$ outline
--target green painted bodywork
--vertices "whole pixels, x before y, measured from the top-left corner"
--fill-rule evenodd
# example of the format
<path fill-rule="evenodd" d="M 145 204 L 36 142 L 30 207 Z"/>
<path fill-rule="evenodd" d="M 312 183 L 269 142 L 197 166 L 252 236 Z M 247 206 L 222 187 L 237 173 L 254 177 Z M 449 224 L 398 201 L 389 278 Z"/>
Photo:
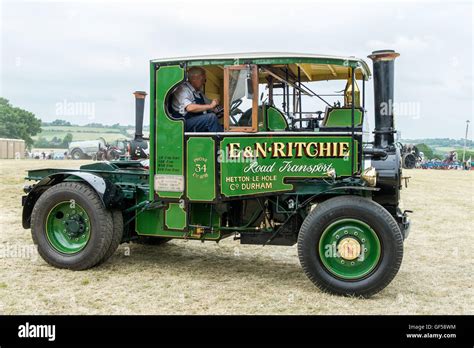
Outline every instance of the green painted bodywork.
<path fill-rule="evenodd" d="M 287 129 L 288 125 L 284 116 L 282 112 L 271 105 L 270 107 L 266 108 L 267 118 L 266 116 L 268 130 L 273 131 L 282 131 Z"/>
<path fill-rule="evenodd" d="M 155 92 L 156 95 L 154 99 L 156 110 L 156 120 L 154 124 L 156 134 L 154 155 L 156 162 L 156 167 L 154 167 L 154 174 L 180 176 L 184 176 L 184 124 L 182 120 L 174 120 L 167 116 L 166 109 L 166 98 L 171 89 L 184 79 L 184 69 L 178 65 L 176 66 L 164 66 L 159 68 L 156 72 L 156 84 L 158 87 Z M 163 191 L 159 190 L 155 192 L 159 198 L 179 198 L 183 195 L 183 191 L 177 192 Z M 152 183 L 150 192 L 153 192 L 154 184 Z"/>
<path fill-rule="evenodd" d="M 170 203 L 168 207 L 165 211 L 165 222 L 166 228 L 171 229 L 182 230 L 186 229 L 187 221 L 186 213 L 183 207 L 178 203 Z"/>
<path fill-rule="evenodd" d="M 352 123 L 352 110 L 349 108 L 335 108 L 330 110 L 323 123 L 323 127 L 351 127 Z M 362 126 L 362 111 L 359 109 L 354 109 L 354 126 L 358 127 Z"/>
<path fill-rule="evenodd" d="M 173 203 L 165 208 L 147 209 L 138 213 L 137 213 L 135 221 L 135 230 L 139 235 L 150 236 L 154 236 L 176 238 L 186 238 L 187 232 L 182 228 L 186 223 L 186 215 L 182 208 L 179 207 L 179 204 Z M 144 202 L 146 199 L 146 192 L 138 191 L 137 196 L 137 202 Z M 170 227 L 168 228 L 165 224 L 165 214 L 167 214 L 166 221 Z M 177 229 L 171 230 L 170 228 L 178 227 Z"/>
<path fill-rule="evenodd" d="M 209 137 L 190 137 L 187 141 L 186 147 L 187 151 L 187 168 L 186 193 L 189 200 L 194 201 L 213 201 L 216 197 L 216 184 L 215 167 L 216 163 L 215 152 L 215 142 L 213 138 Z"/>
<path fill-rule="evenodd" d="M 328 271 L 338 277 L 350 280 L 357 280 L 366 276 L 376 268 L 381 256 L 381 245 L 378 237 L 374 230 L 367 224 L 361 220 L 353 219 L 340 219 L 328 226 L 323 232 L 320 238 L 319 245 L 317 246 L 320 258 L 323 264 Z M 341 257 L 338 251 L 338 245 L 343 239 L 348 237 L 355 238 L 361 246 L 361 252 L 360 256 L 353 260 L 346 260 Z"/>
<path fill-rule="evenodd" d="M 272 137 L 264 137 L 256 135 L 241 137 L 225 137 L 220 144 L 220 152 L 224 155 L 221 161 L 221 192 L 224 196 L 229 197 L 267 193 L 289 191 L 293 190 L 293 184 L 286 183 L 287 179 L 294 178 L 327 178 L 329 170 L 334 169 L 339 177 L 351 176 L 358 169 L 351 170 L 351 136 L 327 136 L 313 135 L 297 136 L 288 132 L 285 136 L 281 133 Z M 272 150 L 276 143 L 283 144 L 286 148 L 297 143 L 310 144 L 321 144 L 344 143 L 349 146 L 345 156 L 336 158 L 328 157 L 314 158 L 304 155 L 298 159 L 298 149 L 293 149 L 290 154 L 286 149 L 284 158 L 273 158 Z M 244 158 L 246 151 L 249 155 L 253 155 L 258 143 L 261 149 L 265 149 L 265 158 L 262 153 L 257 157 Z M 229 150 L 233 145 L 234 149 L 238 148 L 241 155 L 234 158 L 229 157 Z M 312 153 L 316 151 L 313 146 Z"/>

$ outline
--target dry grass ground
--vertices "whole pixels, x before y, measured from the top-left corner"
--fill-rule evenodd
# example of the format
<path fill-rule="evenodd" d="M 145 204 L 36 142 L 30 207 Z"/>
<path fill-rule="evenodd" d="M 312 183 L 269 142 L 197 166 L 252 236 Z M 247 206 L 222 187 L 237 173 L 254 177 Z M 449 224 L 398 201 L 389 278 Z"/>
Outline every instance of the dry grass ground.
<path fill-rule="evenodd" d="M 300 268 L 295 247 L 242 246 L 230 239 L 217 243 L 174 241 L 160 247 L 123 244 L 108 262 L 92 270 L 77 272 L 56 269 L 48 265 L 35 253 L 25 254 L 33 249 L 29 230 L 24 230 L 21 225 L 21 198 L 26 168 L 79 166 L 80 162 L 64 161 L 29 161 L 1 160 L 0 165 L 0 253 L 0 314 L 474 314 L 473 291 L 474 258 L 472 253 L 474 172 L 413 170 L 404 172 L 412 177 L 408 189 L 403 190 L 404 207 L 415 211 L 412 215 L 413 224 L 410 236 L 405 243 L 405 254 L 401 269 L 392 284 L 371 299 L 345 298 L 321 293 L 307 279 Z"/>

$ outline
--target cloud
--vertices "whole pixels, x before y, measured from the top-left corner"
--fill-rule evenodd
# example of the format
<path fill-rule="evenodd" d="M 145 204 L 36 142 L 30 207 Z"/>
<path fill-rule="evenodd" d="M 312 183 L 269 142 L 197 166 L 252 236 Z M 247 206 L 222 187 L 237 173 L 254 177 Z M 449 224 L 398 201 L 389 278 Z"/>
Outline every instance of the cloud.
<path fill-rule="evenodd" d="M 218 53 L 260 51 L 292 51 L 366 57 L 374 49 L 393 48 L 402 54 L 396 62 L 396 100 L 420 103 L 422 115 L 414 127 L 413 120 L 401 118 L 397 123 L 405 137 L 460 137 L 466 116 L 472 114 L 472 6 L 470 2 L 452 4 L 448 6 L 441 2 L 388 2 L 366 1 L 359 3 L 347 1 L 276 1 L 258 2 L 246 0 L 235 3 L 201 0 L 197 6 L 195 1 L 102 1 L 77 0 L 68 2 L 56 1 L 3 1 L 1 9 L 1 56 L 2 60 L 0 93 L 14 104 L 33 111 L 42 119 L 51 120 L 55 118 L 54 104 L 63 100 L 94 102 L 97 122 L 133 124 L 133 90 L 148 90 L 149 82 L 149 60 L 162 57 Z M 367 87 L 367 102 L 369 114 L 372 118 L 372 82 Z M 80 123 L 84 121 L 79 118 L 70 121 Z"/>

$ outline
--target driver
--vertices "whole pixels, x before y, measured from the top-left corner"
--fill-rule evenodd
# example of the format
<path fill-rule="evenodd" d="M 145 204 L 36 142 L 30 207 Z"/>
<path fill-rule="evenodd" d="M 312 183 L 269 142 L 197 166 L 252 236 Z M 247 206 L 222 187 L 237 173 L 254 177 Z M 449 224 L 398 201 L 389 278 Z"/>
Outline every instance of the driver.
<path fill-rule="evenodd" d="M 199 67 L 193 67 L 188 70 L 188 81 L 181 84 L 173 94 L 172 101 L 173 117 L 180 118 L 184 118 L 185 122 L 185 132 L 223 132 L 223 127 L 218 122 L 215 112 L 220 100 L 216 99 L 211 100 L 206 97 L 202 91 L 202 89 L 206 81 L 206 75 L 205 70 Z"/>

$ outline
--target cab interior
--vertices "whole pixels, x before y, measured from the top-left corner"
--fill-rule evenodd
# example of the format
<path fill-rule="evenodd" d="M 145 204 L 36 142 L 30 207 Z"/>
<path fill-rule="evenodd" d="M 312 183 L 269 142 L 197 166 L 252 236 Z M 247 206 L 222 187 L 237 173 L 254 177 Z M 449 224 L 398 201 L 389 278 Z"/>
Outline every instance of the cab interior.
<path fill-rule="evenodd" d="M 358 67 L 353 72 L 350 66 L 327 64 L 296 63 L 292 64 L 250 65 L 236 65 L 232 66 L 214 65 L 199 66 L 206 71 L 205 95 L 211 99 L 219 99 L 223 111 L 218 114 L 226 132 L 261 132 L 284 131 L 322 131 L 326 128 L 361 128 L 363 122 L 366 78 Z M 354 103 L 354 123 L 352 126 L 352 105 Z M 329 89 L 324 87 L 325 82 L 329 83 Z M 358 85 L 362 85 L 362 91 Z"/>

